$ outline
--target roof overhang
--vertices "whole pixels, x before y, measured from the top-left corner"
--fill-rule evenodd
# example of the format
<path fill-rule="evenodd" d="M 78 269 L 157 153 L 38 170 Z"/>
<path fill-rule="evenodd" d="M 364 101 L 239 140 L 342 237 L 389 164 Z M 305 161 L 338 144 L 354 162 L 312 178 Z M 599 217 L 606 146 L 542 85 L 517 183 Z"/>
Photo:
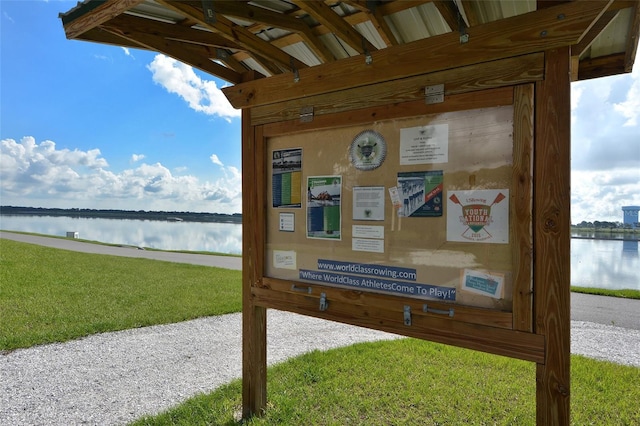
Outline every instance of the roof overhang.
<path fill-rule="evenodd" d="M 634 64 L 640 30 L 640 2 L 633 0 L 578 0 L 574 1 L 520 0 L 471 1 L 467 0 L 356 0 L 346 1 L 272 0 L 234 1 L 206 0 L 184 1 L 152 0 L 86 0 L 71 10 L 60 15 L 67 38 L 149 50 L 162 53 L 234 84 L 254 81 L 259 85 L 288 83 L 322 80 L 322 90 L 337 90 L 393 78 L 395 68 L 404 76 L 479 63 L 567 46 L 572 48 L 572 80 L 582 80 L 630 72 Z M 225 93 L 235 107 L 246 107 L 260 102 L 247 95 L 246 84 L 242 84 L 243 90 L 226 89 Z M 425 70 L 423 61 L 414 68 L 412 58 L 428 56 L 431 69 Z M 299 91 L 314 91 L 312 85 L 288 85 Z"/>

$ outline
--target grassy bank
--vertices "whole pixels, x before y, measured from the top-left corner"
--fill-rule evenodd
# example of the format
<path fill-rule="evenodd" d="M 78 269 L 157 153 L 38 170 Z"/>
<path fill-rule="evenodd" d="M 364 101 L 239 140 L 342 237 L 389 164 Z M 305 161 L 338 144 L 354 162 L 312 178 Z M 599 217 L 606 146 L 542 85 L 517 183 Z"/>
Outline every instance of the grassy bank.
<path fill-rule="evenodd" d="M 269 408 L 265 417 L 248 421 L 252 425 L 291 424 L 343 425 L 435 424 L 495 424 L 526 425 L 535 424 L 535 364 L 478 352 L 411 339 L 363 344 L 324 352 L 316 351 L 270 368 L 268 375 Z M 241 272 L 200 266 L 70 252 L 0 239 L 0 349 L 11 349 L 43 343 L 68 340 L 94 333 L 179 321 L 204 316 L 236 312 L 241 309 Z M 575 425 L 597 425 L 640 424 L 640 386 L 640 369 L 572 356 L 572 418 Z M 237 414 L 241 404 L 241 382 L 235 381 L 209 394 L 194 398 L 167 413 L 138 421 L 138 425 L 238 424 Z"/>
<path fill-rule="evenodd" d="M 201 266 L 73 252 L 0 239 L 0 290 L 0 351 L 46 343 L 70 340 L 95 333 L 159 324 L 170 323 L 200 317 L 241 311 L 241 272 Z M 587 288 L 572 288 L 572 291 L 640 299 L 640 290 L 607 290 Z"/>
<path fill-rule="evenodd" d="M 640 290 L 633 290 L 629 289 L 617 290 L 604 289 L 591 287 L 573 287 L 572 285 L 571 290 L 573 292 L 587 294 L 606 296 L 623 298 L 634 299 L 640 299 Z"/>
<path fill-rule="evenodd" d="M 0 262 L 0 318 L 0 350 L 6 350 L 52 342 L 65 341 L 96 333 L 181 321 L 200 317 L 241 311 L 241 272 L 209 267 L 112 256 L 71 252 L 1 239 Z"/>
<path fill-rule="evenodd" d="M 268 372 L 268 407 L 265 417 L 248 420 L 247 425 L 463 425 L 535 425 L 535 364 L 493 355 L 412 339 L 361 344 L 323 352 L 315 351 L 270 368 Z M 640 405 L 636 404 L 640 396 L 640 369 L 598 361 L 572 355 L 571 416 L 573 425 L 625 425 L 640 424 Z M 241 382 L 237 380 L 207 395 L 200 395 L 159 416 L 141 419 L 134 425 L 237 425 L 241 406 Z"/>

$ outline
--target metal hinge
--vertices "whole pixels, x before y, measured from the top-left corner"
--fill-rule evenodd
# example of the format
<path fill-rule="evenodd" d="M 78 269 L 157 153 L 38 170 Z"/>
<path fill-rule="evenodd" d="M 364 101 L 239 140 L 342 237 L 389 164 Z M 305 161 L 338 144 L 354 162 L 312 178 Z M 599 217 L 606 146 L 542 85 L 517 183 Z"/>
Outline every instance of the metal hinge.
<path fill-rule="evenodd" d="M 427 86 L 425 89 L 425 100 L 426 104 L 430 104 L 443 103 L 444 101 L 444 84 L 439 84 L 437 85 Z"/>
<path fill-rule="evenodd" d="M 409 305 L 405 305 L 404 308 L 404 325 L 406 326 L 410 326 L 412 325 L 411 312 L 411 308 Z"/>
<path fill-rule="evenodd" d="M 313 106 L 309 106 L 305 107 L 302 107 L 300 111 L 300 121 L 301 123 L 305 123 L 312 122 L 314 117 L 314 110 Z"/>
<path fill-rule="evenodd" d="M 319 309 L 320 311 L 324 311 L 327 310 L 328 306 L 328 303 L 326 299 L 326 293 L 321 293 L 320 300 Z"/>

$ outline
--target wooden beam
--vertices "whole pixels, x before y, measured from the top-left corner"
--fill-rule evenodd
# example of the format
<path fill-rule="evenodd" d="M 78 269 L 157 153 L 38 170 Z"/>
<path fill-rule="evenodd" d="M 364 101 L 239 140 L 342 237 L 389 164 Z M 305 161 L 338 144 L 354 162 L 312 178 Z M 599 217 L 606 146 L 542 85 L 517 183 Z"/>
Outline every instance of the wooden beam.
<path fill-rule="evenodd" d="M 147 50 L 147 48 L 139 44 L 106 31 L 99 27 L 87 31 L 80 35 L 75 40 L 85 41 L 98 43 L 112 45 L 119 47 L 123 47 Z"/>
<path fill-rule="evenodd" d="M 534 84 L 525 84 L 514 87 L 513 163 L 512 192 L 512 202 L 510 206 L 513 226 L 513 250 L 514 280 L 512 296 L 513 300 L 513 330 L 533 332 L 533 243 L 532 226 L 533 194 L 534 126 L 534 112 L 535 108 L 534 99 Z"/>
<path fill-rule="evenodd" d="M 365 12 L 369 19 L 369 20 L 386 46 L 390 46 L 399 44 L 399 43 L 392 30 L 377 7 L 373 11 L 369 12 Z"/>
<path fill-rule="evenodd" d="M 242 292 L 243 305 L 242 316 L 242 379 L 243 385 L 242 414 L 244 419 L 263 414 L 266 408 L 267 396 L 266 389 L 267 341 L 266 337 L 267 315 L 266 308 L 256 305 L 252 293 L 252 288 L 262 278 L 263 270 L 265 238 L 265 204 L 264 183 L 266 179 L 264 149 L 265 145 L 261 134 L 251 125 L 250 110 L 242 110 L 242 117 L 243 221 L 243 262 L 242 273 L 243 277 Z"/>
<path fill-rule="evenodd" d="M 118 29 L 124 33 L 130 30 L 160 37 L 176 41 L 235 50 L 242 49 L 243 47 L 215 32 L 197 29 L 179 24 L 174 24 L 166 23 L 130 15 L 123 14 L 110 20 L 107 24 L 111 29 Z"/>
<path fill-rule="evenodd" d="M 625 73 L 626 53 L 620 53 L 592 59 L 587 59 L 580 62 L 578 73 L 578 80 L 584 80 L 603 77 Z"/>
<path fill-rule="evenodd" d="M 602 16 L 587 33 L 578 44 L 572 47 L 572 55 L 574 56 L 581 57 L 592 44 L 595 40 L 609 25 L 618 15 L 620 11 L 618 10 L 609 10 L 602 15 Z"/>
<path fill-rule="evenodd" d="M 427 3 L 431 2 L 433 0 L 402 0 L 400 1 L 392 1 L 384 2 L 378 6 L 378 9 L 383 16 L 385 16 L 400 12 L 409 9 L 420 6 Z"/>
<path fill-rule="evenodd" d="M 163 53 L 177 60 L 187 64 L 225 80 L 234 83 L 239 83 L 242 81 L 240 73 L 214 62 L 206 55 L 198 54 L 195 50 L 197 45 L 192 45 L 191 49 L 185 49 L 184 43 L 168 40 L 161 37 L 130 30 L 124 33 L 120 28 L 113 28 L 107 25 L 103 25 L 104 30 L 118 36 L 139 44 L 147 49 Z"/>
<path fill-rule="evenodd" d="M 374 107 L 384 108 L 388 105 L 417 101 L 425 102 L 424 87 L 443 83 L 445 87 L 446 106 L 450 109 L 452 102 L 449 97 L 459 94 L 508 86 L 540 80 L 544 75 L 544 56 L 541 52 L 521 57 L 507 59 L 416 76 L 403 79 L 379 83 L 374 86 L 365 86 L 273 104 L 259 106 L 252 108 L 252 125 L 265 124 L 288 120 L 299 120 L 300 109 L 306 106 L 314 106 L 314 122 L 318 123 L 324 115 L 349 112 L 353 122 L 355 120 L 354 110 L 370 109 Z M 370 121 L 376 117 L 368 117 Z"/>
<path fill-rule="evenodd" d="M 291 15 L 275 12 L 239 1 L 217 1 L 213 3 L 215 11 L 226 16 L 231 16 L 252 22 L 260 23 L 262 26 L 273 27 L 288 30 L 296 33 L 300 35 L 310 48 L 322 62 L 331 62 L 336 59 L 324 43 L 317 38 L 303 20 L 296 18 Z"/>
<path fill-rule="evenodd" d="M 461 0 L 462 7 L 465 13 L 467 20 L 467 24 L 470 28 L 481 24 L 480 20 L 475 10 L 474 1 L 472 0 Z"/>
<path fill-rule="evenodd" d="M 570 409 L 570 194 L 571 163 L 570 148 L 571 107 L 570 96 L 570 46 L 546 52 L 546 67 L 545 80 L 536 83 L 535 137 L 533 222 L 534 226 L 534 290 L 535 333 L 545 337 L 545 361 L 537 364 L 536 377 L 537 425 L 569 425 Z"/>
<path fill-rule="evenodd" d="M 144 1 L 145 0 L 109 0 L 100 4 L 96 7 L 75 18 L 72 13 L 61 15 L 66 37 L 71 40 L 77 38 L 82 34 L 93 29 L 128 10 Z M 89 6 L 80 4 L 78 8 L 87 7 Z"/>
<path fill-rule="evenodd" d="M 640 36 L 640 4 L 636 3 L 634 7 L 632 22 L 629 32 L 629 34 L 626 45 L 626 49 L 624 69 L 627 73 L 631 73 L 634 64 L 638 47 Z"/>
<path fill-rule="evenodd" d="M 241 46 L 246 50 L 267 69 L 275 74 L 281 73 L 283 69 L 291 69 L 291 61 L 296 68 L 303 68 L 308 67 L 304 63 L 292 57 L 285 52 L 275 47 L 268 42 L 261 39 L 242 27 L 219 15 L 216 16 L 216 22 L 212 24 L 205 21 L 203 11 L 196 6 L 197 2 L 177 2 L 165 0 L 157 0 L 158 2 L 184 16 L 197 22 L 202 26 L 218 33 Z M 267 58 L 280 66 L 280 68 L 271 67 L 269 63 L 263 62 L 262 58 Z"/>
<path fill-rule="evenodd" d="M 456 4 L 453 0 L 434 0 L 433 3 L 449 26 L 452 31 L 459 31 L 461 23 L 466 29 L 466 24 L 462 18 L 460 13 Z"/>
<path fill-rule="evenodd" d="M 254 287 L 253 291 L 255 303 L 260 306 L 282 310 L 387 332 L 396 333 L 400 330 L 402 335 L 435 342 L 467 348 L 534 362 L 542 362 L 544 353 L 544 338 L 539 335 L 500 328 L 483 326 L 421 313 L 424 301 L 406 302 L 406 306 L 412 306 L 411 327 L 405 327 L 403 320 L 403 305 L 396 300 L 390 301 L 382 307 L 356 305 L 347 300 L 336 299 L 329 296 L 330 287 L 322 287 L 321 291 L 326 293 L 330 306 L 328 311 L 318 311 L 318 293 L 313 291 L 311 295 L 270 290 L 267 285 L 265 288 Z M 273 279 L 265 278 L 269 285 L 273 283 Z"/>
<path fill-rule="evenodd" d="M 328 6 L 323 1 L 313 0 L 291 0 L 294 4 L 306 12 L 355 50 L 361 54 L 365 53 L 365 47 L 370 53 L 378 49 L 363 37 L 358 31 L 345 21 Z"/>
<path fill-rule="evenodd" d="M 555 48 L 576 44 L 606 9 L 612 0 L 590 1 L 578 1 L 543 10 L 520 15 L 468 29 L 470 41 L 461 45 L 458 33 L 450 33 L 380 50 L 372 53 L 372 64 L 366 64 L 361 57 L 348 58 L 331 64 L 300 70 L 300 81 L 296 83 L 290 76 L 275 76 L 266 81 L 245 83 L 223 89 L 226 96 L 237 109 L 294 99 L 418 75 L 542 51 L 546 48 Z M 564 19 L 557 19 L 561 13 Z"/>
<path fill-rule="evenodd" d="M 566 3 L 571 1 L 573 0 L 537 0 L 536 5 L 536 9 L 539 10 L 551 7 L 556 6 L 559 4 Z"/>

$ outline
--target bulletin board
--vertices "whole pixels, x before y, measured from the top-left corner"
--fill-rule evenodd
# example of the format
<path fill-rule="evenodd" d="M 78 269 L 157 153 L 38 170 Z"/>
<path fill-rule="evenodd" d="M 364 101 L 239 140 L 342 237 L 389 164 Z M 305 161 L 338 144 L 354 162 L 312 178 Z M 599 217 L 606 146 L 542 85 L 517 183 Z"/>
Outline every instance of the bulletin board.
<path fill-rule="evenodd" d="M 528 67 L 522 79 L 507 85 L 506 64 L 493 64 L 500 81 L 485 85 L 474 68 L 463 68 L 445 77 L 445 96 L 435 104 L 423 95 L 433 76 L 407 81 L 402 93 L 396 81 L 258 106 L 243 110 L 243 333 L 244 397 L 256 411 L 266 403 L 265 383 L 267 309 L 277 309 L 529 361 L 537 363 L 538 415 L 554 408 L 553 397 L 566 406 L 568 367 L 568 276 L 565 268 L 569 244 L 567 195 L 568 191 L 568 72 L 568 51 L 531 58 L 538 66 Z"/>
<path fill-rule="evenodd" d="M 522 142 L 514 137 L 514 105 L 514 104 L 408 116 L 370 122 L 275 135 L 265 138 L 266 210 L 264 276 L 295 283 L 292 290 L 313 291 L 306 284 L 412 300 L 436 305 L 435 311 L 454 318 L 456 310 L 466 312 L 465 321 L 486 323 L 488 311 L 511 314 L 514 308 L 514 281 L 521 280 L 519 287 L 530 286 L 530 274 L 520 274 L 514 253 L 530 236 L 515 224 L 515 212 L 531 206 L 529 196 L 518 196 L 518 187 L 514 188 L 515 175 L 522 165 L 513 152 L 520 152 Z M 511 329 L 512 316 L 506 316 L 500 325 Z M 479 315 L 469 315 L 469 308 L 483 309 Z"/>

